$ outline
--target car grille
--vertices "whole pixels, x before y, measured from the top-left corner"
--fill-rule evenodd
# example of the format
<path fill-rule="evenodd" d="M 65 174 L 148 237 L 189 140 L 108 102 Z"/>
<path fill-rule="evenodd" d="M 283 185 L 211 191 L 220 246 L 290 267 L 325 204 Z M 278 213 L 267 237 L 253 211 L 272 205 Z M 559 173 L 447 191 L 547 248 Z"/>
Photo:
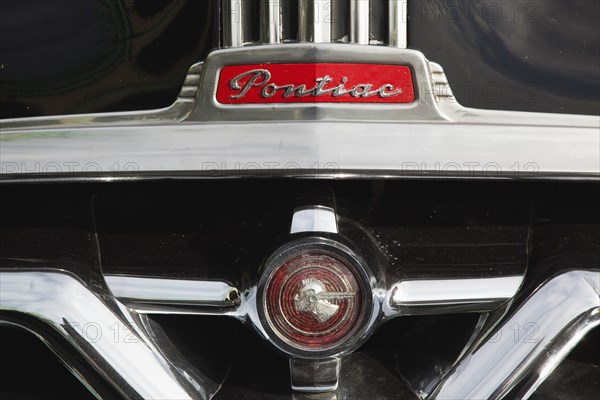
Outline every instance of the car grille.
<path fill-rule="evenodd" d="M 600 225 L 595 116 L 489 112 L 481 109 L 507 107 L 466 98 L 460 87 L 473 72 L 464 66 L 464 53 L 491 37 L 481 30 L 481 19 L 438 20 L 450 10 L 465 13 L 463 2 L 444 1 L 288 0 L 222 0 L 197 4 L 153 2 L 122 10 L 118 2 L 108 8 L 109 15 L 127 15 L 142 27 L 155 15 L 170 14 L 168 26 L 180 27 L 188 10 L 203 11 L 197 48 L 185 54 L 185 68 L 171 71 L 180 94 L 168 95 L 163 109 L 2 120 L 2 224 L 0 228 L 0 323 L 12 344 L 29 347 L 12 329 L 26 330 L 46 345 L 96 398 L 293 399 L 467 399 L 550 398 L 559 386 L 585 397 L 598 387 L 597 327 L 600 322 Z M 373 107 L 354 104 L 296 105 L 216 104 L 215 82 L 226 67 L 288 60 L 300 65 L 309 62 L 375 62 L 390 66 L 399 57 L 418 84 L 414 104 Z M 167 66 L 171 48 L 155 54 L 159 39 L 135 55 L 147 77 Z M 466 65 L 512 82 L 512 76 L 490 55 L 477 53 Z M 32 376 L 14 371 L 0 394 L 40 394 L 28 388 Z M 103 74 L 101 65 L 84 79 L 69 77 L 85 86 Z M 526 111 L 557 110 L 554 102 L 526 106 Z M 581 115 L 599 100 L 590 95 L 577 110 Z M 475 1 L 473 15 L 483 17 L 490 7 Z M 444 45 L 459 50 L 459 63 L 443 51 Z M 594 71 L 586 71 L 587 90 L 595 89 Z M 20 82 L 8 79 L 2 85 L 18 93 Z M 118 30 L 114 33 L 133 42 L 136 32 Z M 23 351 L 38 358 L 39 347 Z M 561 377 L 571 372 L 578 377 L 565 382 Z M 535 1 L 543 12 L 556 9 Z M 81 388 L 73 388 L 69 395 L 81 397 Z M 457 101 L 480 109 L 463 108 Z"/>

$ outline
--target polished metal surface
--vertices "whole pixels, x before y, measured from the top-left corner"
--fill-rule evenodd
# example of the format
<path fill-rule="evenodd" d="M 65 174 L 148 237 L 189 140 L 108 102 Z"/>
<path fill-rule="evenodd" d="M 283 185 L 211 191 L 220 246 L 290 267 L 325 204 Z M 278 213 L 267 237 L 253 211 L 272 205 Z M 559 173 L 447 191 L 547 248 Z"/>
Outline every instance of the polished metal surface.
<path fill-rule="evenodd" d="M 600 139 L 597 128 L 543 126 L 416 123 L 393 124 L 389 123 L 307 122 L 301 123 L 205 124 L 185 124 L 154 126 L 60 128 L 56 129 L 2 130 L 0 137 L 0 178 L 5 182 L 56 180 L 131 180 L 175 177 L 186 178 L 211 177 L 316 177 L 336 179 L 377 177 L 382 178 L 400 178 L 456 177 L 498 179 L 600 179 Z"/>
<path fill-rule="evenodd" d="M 307 43 L 261 46 L 259 51 L 252 47 L 236 48 L 215 51 L 210 54 L 205 61 L 199 100 L 185 122 L 248 121 L 340 121 L 367 122 L 384 121 L 405 122 L 448 121 L 446 114 L 439 109 L 431 79 L 430 65 L 422 53 L 414 50 L 404 50 L 380 46 L 366 46 L 354 44 Z M 355 103 L 302 103 L 278 104 L 276 113 L 272 111 L 274 104 L 248 104 L 234 105 L 218 103 L 215 95 L 219 82 L 217 78 L 222 66 L 244 64 L 260 64 L 270 60 L 280 63 L 354 63 L 361 64 L 367 62 L 411 67 L 413 78 L 418 88 L 416 100 L 407 104 L 372 104 L 367 107 L 363 104 Z"/>
<path fill-rule="evenodd" d="M 479 110 L 465 108 L 456 102 L 449 85 L 439 85 L 446 78 L 438 64 L 429 62 L 420 51 L 380 46 L 364 46 L 353 44 L 331 44 L 297 43 L 291 44 L 226 49 L 212 52 L 205 61 L 199 99 L 186 122 L 211 122 L 303 121 L 386 122 L 411 122 L 468 123 L 490 125 L 509 125 L 513 124 L 537 126 L 600 127 L 600 117 Z M 272 112 L 273 104 L 252 104 L 232 105 L 219 103 L 216 99 L 219 72 L 223 66 L 242 64 L 261 64 L 269 61 L 284 63 L 361 63 L 367 62 L 411 67 L 417 93 L 415 101 L 408 104 L 372 104 L 367 107 L 363 104 L 343 103 L 328 103 L 278 104 L 276 113 Z"/>
<path fill-rule="evenodd" d="M 277 44 L 282 42 L 282 15 L 281 0 L 261 0 L 260 7 L 260 33 L 261 43 L 270 44 Z"/>
<path fill-rule="evenodd" d="M 328 392 L 335 391 L 338 386 L 338 382 L 341 360 L 338 358 L 334 358 L 322 360 L 302 360 L 291 358 L 289 361 L 291 385 L 292 389 L 299 392 Z"/>
<path fill-rule="evenodd" d="M 91 126 L 105 127 L 116 126 L 122 127 L 127 126 L 152 125 L 172 124 L 180 122 L 187 118 L 197 100 L 200 92 L 199 88 L 203 66 L 203 61 L 191 66 L 186 76 L 181 90 L 175 102 L 169 107 L 157 110 L 122 112 L 42 117 L 0 120 L 0 135 L 7 129 L 22 129 L 29 130 L 34 126 L 52 128 L 61 128 Z"/>
<path fill-rule="evenodd" d="M 245 30 L 248 28 L 244 26 L 244 13 L 248 13 L 249 2 L 240 0 L 221 0 L 222 12 L 221 10 L 222 26 L 222 43 L 224 47 L 239 47 L 245 45 Z"/>
<path fill-rule="evenodd" d="M 145 398 L 208 399 L 218 388 L 219 384 L 211 381 L 192 370 L 184 371 L 178 368 L 178 362 L 168 359 L 158 347 L 161 343 L 153 341 L 142 327 L 134 322 L 137 317 L 109 296 L 96 293 L 86 286 L 80 279 L 65 271 L 44 269 L 39 271 L 17 270 L 0 270 L 0 310 L 18 315 L 24 315 L 43 323 L 43 329 L 29 328 L 50 347 L 54 346 L 52 335 L 44 330 L 49 328 L 66 340 L 79 355 L 96 370 L 126 398 Z M 115 328 L 124 331 L 127 335 L 115 336 Z"/>
<path fill-rule="evenodd" d="M 488 311 L 498 307 L 515 296 L 523 281 L 525 276 L 508 276 L 506 277 L 459 279 L 438 279 L 408 280 L 396 283 L 390 288 L 390 306 L 402 314 L 409 315 L 433 313 L 438 314 L 442 311 L 451 312 L 464 306 L 469 306 L 471 310 Z"/>
<path fill-rule="evenodd" d="M 265 328 L 259 309 L 261 299 L 260 286 L 244 290 L 238 305 L 224 309 L 215 307 L 231 287 L 222 282 L 169 280 L 132 277 L 107 276 L 106 280 L 113 294 L 132 304 L 131 308 L 125 307 L 110 294 L 88 288 L 80 279 L 62 270 L 3 270 L 0 274 L 1 310 L 33 317 L 52 327 L 117 388 L 130 397 L 154 398 L 161 396 L 184 398 L 203 398 L 217 390 L 218 385 L 179 361 L 158 357 L 167 339 L 153 332 L 145 315 L 155 313 L 233 316 L 254 328 L 262 337 L 272 342 L 273 338 Z M 519 398 L 527 398 L 588 331 L 600 323 L 600 271 L 570 271 L 551 279 L 536 290 L 492 331 L 481 329 L 476 330 L 470 349 L 464 352 L 456 366 L 441 382 L 430 398 L 501 398 L 511 390 L 519 390 Z M 374 311 L 365 323 L 367 328 L 348 343 L 322 355 L 303 353 L 304 357 L 290 359 L 290 370 L 293 389 L 301 391 L 334 390 L 339 376 L 339 363 L 330 363 L 331 357 L 344 356 L 367 338 L 369 331 L 389 315 L 380 312 L 383 301 L 407 299 L 443 313 L 446 303 L 442 297 L 456 297 L 459 281 L 448 280 L 452 289 L 435 286 L 422 291 L 421 282 L 410 290 L 399 284 L 386 294 L 376 288 L 380 286 L 373 279 Z M 328 292 L 315 281 L 306 281 L 296 301 L 297 311 L 311 313 L 318 319 L 325 320 L 338 311 L 330 301 L 349 298 L 355 294 Z M 512 278 L 491 278 L 488 283 L 481 279 L 461 283 L 463 290 L 460 301 L 481 301 L 481 292 L 492 291 L 495 297 L 510 295 L 521 279 Z M 113 335 L 104 336 L 97 332 L 109 332 L 117 324 L 121 324 L 132 334 L 125 342 L 113 341 Z M 189 385 L 181 382 L 177 375 L 182 371 L 193 374 L 195 380 Z M 317 242 L 305 239 L 296 245 L 312 244 Z M 33 331 L 45 341 L 46 332 Z M 397 288 L 405 289 L 402 297 L 398 293 Z M 445 292 L 444 296 L 433 292 L 438 290 Z"/>
<path fill-rule="evenodd" d="M 507 317 L 493 330 L 475 344 L 472 350 L 467 352 L 432 394 L 429 398 L 442 399 L 459 399 L 470 398 L 500 399 L 511 393 L 522 400 L 528 398 L 543 381 L 589 331 L 600 324 L 600 274 L 599 270 L 589 271 L 578 270 L 563 273 L 552 278 L 535 290 L 520 307 Z"/>
<path fill-rule="evenodd" d="M 305 232 L 321 232 L 338 233 L 337 218 L 335 212 L 332 208 L 320 206 L 315 206 L 313 207 L 304 207 L 295 210 L 292 219 L 290 231 L 291 234 Z"/>
<path fill-rule="evenodd" d="M 362 177 L 394 177 L 398 178 L 430 176 L 504 178 L 600 179 L 600 117 L 475 110 L 462 107 L 456 103 L 440 66 L 428 62 L 418 51 L 347 44 L 287 44 L 261 46 L 260 51 L 247 47 L 212 52 L 204 65 L 198 96 L 193 109 L 182 122 L 156 121 L 151 113 L 141 113 L 155 122 L 146 123 L 139 113 L 109 116 L 110 124 L 96 122 L 93 116 L 80 116 L 7 120 L 0 121 L 0 148 L 2 181 L 12 181 L 26 179 L 87 179 L 127 179 L 158 178 L 186 174 L 190 176 L 268 176 L 278 171 L 279 176 L 323 176 L 335 178 Z M 379 62 L 412 65 L 420 93 L 415 103 L 392 105 L 337 104 L 280 104 L 276 113 L 269 104 L 223 105 L 215 100 L 216 78 L 222 66 L 234 63 L 260 63 L 268 60 L 299 62 L 363 62 L 370 59 Z"/>
<path fill-rule="evenodd" d="M 370 12 L 369 8 L 370 4 L 370 0 L 350 0 L 350 14 L 349 19 L 350 23 L 349 30 L 350 28 L 349 41 L 351 43 L 361 44 L 365 45 L 370 43 Z"/>
<path fill-rule="evenodd" d="M 388 12 L 389 23 L 388 27 L 389 33 L 389 45 L 395 47 L 402 48 L 406 48 L 408 44 L 408 15 L 407 0 L 388 0 Z"/>
<path fill-rule="evenodd" d="M 331 42 L 332 0 L 298 0 L 299 9 L 298 34 L 300 42 L 328 43 Z"/>
<path fill-rule="evenodd" d="M 319 323 L 323 323 L 331 319 L 337 313 L 340 306 L 329 301 L 332 300 L 341 300 L 353 298 L 358 294 L 353 292 L 327 292 L 324 283 L 316 279 L 306 279 L 302 281 L 302 285 L 299 291 L 294 298 L 294 307 L 297 312 L 307 314 L 318 321 Z"/>
<path fill-rule="evenodd" d="M 192 305 L 202 307 L 235 307 L 239 302 L 239 291 L 226 282 L 220 281 L 209 281 L 153 278 L 133 276 L 113 275 L 104 275 L 107 285 L 114 296 L 124 302 L 131 301 L 138 303 L 161 305 Z"/>

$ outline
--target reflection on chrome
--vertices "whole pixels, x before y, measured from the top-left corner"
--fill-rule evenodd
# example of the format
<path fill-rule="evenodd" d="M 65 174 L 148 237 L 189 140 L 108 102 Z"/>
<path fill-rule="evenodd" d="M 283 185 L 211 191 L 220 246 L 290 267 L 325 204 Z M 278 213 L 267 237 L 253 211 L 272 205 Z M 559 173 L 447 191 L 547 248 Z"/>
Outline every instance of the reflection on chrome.
<path fill-rule="evenodd" d="M 157 278 L 117 275 L 105 275 L 106 283 L 116 298 L 126 301 L 132 301 L 140 303 L 163 305 L 175 304 L 180 305 L 191 305 L 213 307 L 232 307 L 239 303 L 239 295 L 238 290 L 227 283 L 222 281 L 207 281 L 172 279 Z"/>
<path fill-rule="evenodd" d="M 486 278 L 424 280 L 409 280 L 398 282 L 392 286 L 391 291 L 390 306 L 398 310 L 403 314 L 417 314 L 426 313 L 427 309 L 433 307 L 434 313 L 439 313 L 439 306 L 446 306 L 450 312 L 454 306 L 470 305 L 481 311 L 492 310 L 514 296 L 523 282 L 524 276 L 517 276 Z"/>
<path fill-rule="evenodd" d="M 295 210 L 292 220 L 290 232 L 291 234 L 305 232 L 321 232 L 338 233 L 337 218 L 335 212 L 332 208 L 320 206 L 313 206 L 315 207 L 300 208 Z"/>
<path fill-rule="evenodd" d="M 462 358 L 430 397 L 438 399 L 499 399 L 510 393 L 517 398 L 528 398 L 588 331 L 600 324 L 600 271 L 570 271 L 554 277 L 538 288 L 513 314 L 509 316 L 493 331 Z M 515 327 L 519 327 L 522 334 L 514 335 Z"/>
<path fill-rule="evenodd" d="M 132 323 L 135 316 L 108 296 L 101 296 L 92 292 L 75 276 L 60 270 L 48 270 L 41 272 L 4 270 L 0 272 L 0 311 L 7 311 L 34 318 L 46 324 L 59 334 L 92 366 L 126 398 L 150 398 L 207 399 L 218 389 L 219 384 L 190 371 L 183 377 L 177 367 L 177 363 L 167 359 L 140 327 Z M 45 331 L 34 332 L 53 348 L 53 341 Z M 115 327 L 126 330 L 128 334 L 118 337 L 113 334 Z M 77 378 L 84 379 L 81 375 L 77 374 Z"/>

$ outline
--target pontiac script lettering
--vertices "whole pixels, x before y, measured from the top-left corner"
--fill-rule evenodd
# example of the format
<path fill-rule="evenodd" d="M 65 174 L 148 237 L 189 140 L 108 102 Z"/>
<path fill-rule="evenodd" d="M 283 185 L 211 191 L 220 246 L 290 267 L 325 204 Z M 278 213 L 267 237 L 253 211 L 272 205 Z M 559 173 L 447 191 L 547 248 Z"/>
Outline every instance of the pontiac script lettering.
<path fill-rule="evenodd" d="M 229 88 L 239 93 L 230 95 L 230 98 L 235 99 L 243 98 L 251 89 L 255 88 L 260 91 L 260 96 L 265 99 L 270 98 L 280 93 L 283 98 L 312 96 L 316 97 L 329 95 L 333 97 L 339 97 L 347 95 L 356 98 L 366 98 L 374 96 L 378 96 L 381 98 L 386 98 L 398 95 L 402 93 L 402 88 L 394 88 L 394 84 L 386 83 L 375 89 L 372 84 L 364 83 L 360 83 L 346 88 L 348 77 L 342 77 L 337 85 L 331 86 L 333 80 L 330 75 L 326 75 L 316 78 L 314 87 L 308 88 L 304 83 L 297 86 L 290 84 L 278 85 L 270 82 L 272 77 L 270 71 L 266 69 L 254 69 L 242 73 L 234 77 L 229 83 Z"/>
<path fill-rule="evenodd" d="M 372 103 L 405 104 L 414 102 L 415 95 L 410 66 L 381 64 L 334 63 L 264 63 L 223 66 L 219 71 L 215 99 L 218 103 L 231 105 L 254 104 L 268 104 L 275 109 L 277 104 L 304 103 Z"/>

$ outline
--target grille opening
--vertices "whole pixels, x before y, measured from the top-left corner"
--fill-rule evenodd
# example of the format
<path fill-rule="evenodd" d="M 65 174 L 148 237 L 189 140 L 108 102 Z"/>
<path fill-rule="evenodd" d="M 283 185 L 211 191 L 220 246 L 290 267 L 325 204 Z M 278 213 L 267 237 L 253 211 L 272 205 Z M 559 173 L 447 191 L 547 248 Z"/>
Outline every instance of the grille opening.
<path fill-rule="evenodd" d="M 91 400 L 96 398 L 64 365 L 58 357 L 36 337 L 26 330 L 4 326 L 0 326 L 0 351 L 3 367 L 0 389 L 0 398 L 16 400 L 46 400 L 64 398 Z M 111 398 L 118 398 L 116 393 L 110 393 Z"/>
<path fill-rule="evenodd" d="M 370 13 L 369 17 L 370 23 L 370 44 L 389 44 L 389 23 L 388 25 L 389 10 L 388 6 L 389 2 L 384 0 L 374 1 L 370 1 Z"/>
<path fill-rule="evenodd" d="M 409 239 L 412 229 L 420 229 L 426 244 L 434 240 L 456 243 L 460 238 L 444 230 L 450 227 L 472 232 L 465 239 L 489 241 L 507 240 L 524 246 L 522 231 L 533 230 L 529 251 L 529 276 L 554 273 L 539 267 L 550 260 L 565 259 L 575 268 L 598 264 L 600 213 L 597 207 L 600 190 L 596 184 L 565 182 L 500 182 L 427 180 L 409 181 L 332 181 L 248 180 L 213 180 L 92 184 L 6 185 L 2 201 L 5 212 L 0 230 L 0 267 L 8 268 L 19 259 L 38 258 L 49 262 L 96 266 L 99 258 L 94 228 L 98 227 L 103 268 L 119 267 L 123 273 L 136 260 L 138 273 L 168 275 L 177 267 L 182 276 L 213 277 L 242 270 L 240 266 L 259 265 L 269 250 L 271 237 L 265 237 L 263 228 L 277 226 L 273 232 L 287 233 L 297 193 L 305 193 L 316 184 L 328 187 L 334 195 L 337 212 L 379 232 L 379 243 L 390 248 L 399 232 Z M 248 398 L 267 398 L 290 393 L 287 360 L 238 322 L 225 318 L 167 317 L 151 317 L 167 331 L 180 350 L 204 369 L 222 372 L 233 358 L 232 368 L 219 398 L 226 399 L 248 392 Z M 402 382 L 398 371 L 408 375 L 404 366 L 408 364 L 421 381 L 427 378 L 417 366 L 426 361 L 448 365 L 467 341 L 467 327 L 472 327 L 477 314 L 463 314 L 443 317 L 401 317 L 383 325 L 357 353 L 344 361 L 341 382 L 352 382 L 356 376 L 365 378 L 362 389 L 368 388 L 368 373 L 375 371 L 385 378 L 379 386 L 394 389 L 394 399 L 400 389 L 415 397 Z M 411 270 L 405 260 L 422 262 L 412 265 L 415 270 L 431 265 L 432 261 L 448 259 L 447 254 L 429 247 L 423 262 L 413 253 L 406 253 L 398 269 Z M 591 358 L 597 347 L 590 345 L 572 353 L 569 361 L 598 366 L 598 358 Z M 509 205 L 524 202 L 532 206 L 533 214 L 530 219 L 514 213 L 495 213 Z M 102 213 L 91 207 L 98 198 L 110 199 Z M 194 268 L 198 255 L 203 256 L 208 269 Z M 189 231 L 193 238 L 165 240 Z M 585 342 L 598 343 L 598 329 Z M 211 260 L 223 259 L 224 253 L 230 262 L 214 265 Z M 429 348 L 436 357 L 418 353 Z M 472 234 L 476 226 L 483 227 L 482 234 Z M 114 235 L 112 253 L 107 236 Z M 215 332 L 204 338 L 203 328 Z M 241 243 L 246 247 L 245 252 L 236 253 Z M 116 245 L 126 239 L 130 241 L 126 247 Z M 477 255 L 467 248 L 467 259 Z M 448 325 L 456 336 L 450 339 Z M 258 241 L 246 240 L 256 236 Z M 182 258 L 168 258 L 174 254 Z"/>
<path fill-rule="evenodd" d="M 282 25 L 282 34 L 284 42 L 298 42 L 298 21 L 299 13 L 298 15 L 299 0 L 282 0 L 281 3 Z"/>
<path fill-rule="evenodd" d="M 345 357 L 342 362 L 339 386 L 337 392 L 338 398 L 362 398 L 373 397 L 379 400 L 404 399 L 418 399 L 401 375 L 400 362 L 431 368 L 431 363 L 436 362 L 447 366 L 457 357 L 470 336 L 478 316 L 473 314 L 446 316 L 406 317 L 397 318 L 385 324 L 357 351 Z M 241 326 L 231 370 L 215 399 L 243 398 L 248 400 L 261 399 L 281 399 L 292 394 L 289 384 L 289 372 L 288 359 L 279 353 L 247 328 Z M 431 346 L 424 344 L 424 337 L 431 341 Z"/>
<path fill-rule="evenodd" d="M 149 318 L 152 333 L 161 337 L 167 337 L 173 346 L 167 354 L 171 358 L 182 358 L 201 373 L 217 388 L 228 374 L 232 362 L 238 350 L 238 344 L 243 328 L 239 322 L 231 318 L 204 316 L 176 315 L 154 315 Z"/>
<path fill-rule="evenodd" d="M 333 1 L 331 8 L 332 34 L 332 42 L 348 42 L 349 32 L 349 11 L 350 7 L 347 1 Z"/>
<path fill-rule="evenodd" d="M 479 313 L 459 314 L 420 316 L 401 316 L 386 323 L 381 327 L 377 331 L 360 350 L 376 360 L 398 379 L 402 380 L 414 393 L 429 392 L 438 381 L 441 373 L 448 371 L 459 356 L 468 342 L 479 319 Z"/>

